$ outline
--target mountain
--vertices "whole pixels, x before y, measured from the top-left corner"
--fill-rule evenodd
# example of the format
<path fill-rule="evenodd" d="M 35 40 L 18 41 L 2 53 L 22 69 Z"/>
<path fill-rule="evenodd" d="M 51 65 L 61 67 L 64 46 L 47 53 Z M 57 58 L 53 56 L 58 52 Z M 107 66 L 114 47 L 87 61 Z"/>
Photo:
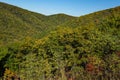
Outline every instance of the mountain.
<path fill-rule="evenodd" d="M 120 6 L 117 7 L 108 9 L 96 12 L 82 16 L 81 16 L 78 18 L 71 21 L 68 21 L 61 25 L 59 26 L 63 26 L 76 27 L 85 26 L 89 26 L 90 24 L 93 25 L 98 25 L 102 23 L 100 22 L 102 22 L 106 19 L 110 17 L 114 17 L 115 15 L 119 17 L 120 17 Z"/>
<path fill-rule="evenodd" d="M 113 8 L 100 11 L 78 17 L 74 17 L 69 15 L 63 14 L 56 14 L 48 16 L 26 10 L 15 6 L 4 3 L 0 3 L 0 80 L 2 79 L 7 80 L 40 80 L 38 79 L 45 80 L 99 80 L 103 80 L 101 79 L 110 80 L 108 79 L 115 80 L 120 80 L 120 45 L 120 6 Z"/>
<path fill-rule="evenodd" d="M 91 24 L 92 25 L 99 25 L 101 22 L 102 21 L 108 17 L 109 17 L 115 13 L 116 14 L 120 14 L 120 9 L 119 5 L 118 7 L 105 10 L 96 12 L 86 15 L 78 17 L 74 17 L 69 15 L 63 14 L 56 14 L 48 16 L 46 16 L 42 14 L 37 13 L 26 10 L 12 5 L 0 2 L 0 44 L 3 44 L 21 40 L 25 38 L 25 37 L 29 37 L 40 38 L 48 34 L 49 34 L 49 32 L 53 30 L 58 26 L 69 27 L 73 27 L 86 26 Z"/>
<path fill-rule="evenodd" d="M 49 16 L 47 16 L 33 12 L 17 7 L 9 4 L 3 3 L 0 2 L 0 40 L 1 44 L 3 42 L 7 43 L 5 42 L 9 42 L 13 41 L 12 42 L 23 39 L 23 38 L 27 37 L 31 36 L 29 37 L 34 37 L 36 38 L 41 37 L 46 34 L 51 30 L 55 28 L 58 25 L 75 18 L 75 17 L 70 16 L 62 14 L 58 14 Z"/>

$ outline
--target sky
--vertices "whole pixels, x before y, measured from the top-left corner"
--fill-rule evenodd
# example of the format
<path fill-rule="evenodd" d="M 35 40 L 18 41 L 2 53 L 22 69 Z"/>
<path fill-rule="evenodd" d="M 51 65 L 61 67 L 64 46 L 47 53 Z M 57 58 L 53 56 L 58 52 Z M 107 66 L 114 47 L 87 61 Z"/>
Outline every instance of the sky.
<path fill-rule="evenodd" d="M 91 13 L 102 10 L 117 7 L 115 6 L 120 6 L 120 0 L 0 0 L 0 2 L 4 2 L 10 4 L 26 9 L 32 11 L 46 15 L 51 15 L 55 14 L 62 13 L 74 16 L 79 16 Z"/>

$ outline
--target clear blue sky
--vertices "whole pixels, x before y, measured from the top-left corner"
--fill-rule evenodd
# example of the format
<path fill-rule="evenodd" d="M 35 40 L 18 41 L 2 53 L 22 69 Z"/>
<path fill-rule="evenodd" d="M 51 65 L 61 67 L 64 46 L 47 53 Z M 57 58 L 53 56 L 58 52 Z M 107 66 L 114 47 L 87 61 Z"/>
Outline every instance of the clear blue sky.
<path fill-rule="evenodd" d="M 19 7 L 30 10 L 31 11 L 37 12 L 40 13 L 47 15 L 55 14 L 59 13 L 63 13 L 75 16 L 79 16 L 91 13 L 97 11 L 106 9 L 118 6 L 120 6 L 120 0 L 0 0 L 0 2 L 3 2 L 18 6 Z"/>

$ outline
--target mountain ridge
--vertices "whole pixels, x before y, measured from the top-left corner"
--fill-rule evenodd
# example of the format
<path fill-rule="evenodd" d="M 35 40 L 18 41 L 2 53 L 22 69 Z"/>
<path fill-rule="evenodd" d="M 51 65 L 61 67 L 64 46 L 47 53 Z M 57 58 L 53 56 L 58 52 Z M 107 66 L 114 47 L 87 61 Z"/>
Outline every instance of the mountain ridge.
<path fill-rule="evenodd" d="M 43 36 L 52 29 L 53 29 L 58 25 L 62 23 L 66 20 L 69 21 L 67 20 L 73 19 L 73 17 L 65 15 L 64 14 L 64 18 L 61 19 L 64 19 L 65 18 L 65 20 L 57 19 L 59 20 L 54 19 L 58 16 L 57 15 L 53 17 L 49 16 L 47 16 L 40 14 L 29 11 L 25 9 L 20 8 L 15 6 L 4 3 L 0 3 L 0 9 L 1 7 L 0 12 L 0 26 L 1 24 L 0 29 L 1 27 L 0 33 L 0 37 L 1 41 L 9 42 L 7 41 L 10 41 L 6 39 L 10 39 L 12 41 L 14 39 L 20 39 L 18 38 L 22 39 L 27 36 L 32 36 L 36 37 Z M 11 39 L 7 37 L 8 35 L 12 38 L 13 39 Z M 53 18 L 53 20 L 50 19 Z M 15 32 L 16 34 L 13 33 Z M 58 18 L 60 18 L 59 16 Z"/>
<path fill-rule="evenodd" d="M 83 16 L 79 17 L 75 17 L 64 14 L 58 14 L 49 16 L 45 16 L 37 13 L 31 12 L 28 11 L 17 7 L 1 3 L 0 6 L 0 80 L 2 79 L 7 80 L 37 80 L 41 79 L 42 80 L 80 80 L 78 79 L 87 80 L 99 80 L 103 79 L 110 80 L 108 79 L 116 80 L 120 80 L 119 74 L 120 72 L 120 36 L 120 7 L 118 7 L 97 12 Z"/>
<path fill-rule="evenodd" d="M 103 21 L 105 17 L 107 17 L 111 16 L 111 15 L 110 11 L 114 11 L 112 13 L 116 12 L 115 13 L 119 14 L 120 6 L 113 8 L 108 9 L 96 12 L 82 16 L 78 17 L 73 16 L 62 13 L 58 14 L 51 15 L 47 16 L 42 14 L 33 12 L 28 10 L 17 7 L 13 5 L 8 4 L 0 2 L 0 43 L 5 43 L 12 42 L 24 39 L 26 37 L 30 37 L 39 38 L 43 37 L 48 34 L 49 34 L 49 32 L 56 29 L 58 27 L 56 26 L 71 27 L 75 27 L 86 26 L 90 24 L 91 22 L 94 25 L 96 25 Z"/>

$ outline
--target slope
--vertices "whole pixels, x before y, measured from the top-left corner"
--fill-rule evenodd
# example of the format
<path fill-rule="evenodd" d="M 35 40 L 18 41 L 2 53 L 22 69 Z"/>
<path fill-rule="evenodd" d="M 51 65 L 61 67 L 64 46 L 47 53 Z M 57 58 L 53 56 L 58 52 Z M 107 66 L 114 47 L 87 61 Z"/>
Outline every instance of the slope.
<path fill-rule="evenodd" d="M 1 44 L 3 42 L 7 43 L 5 42 L 12 42 L 23 39 L 24 38 L 28 36 L 37 38 L 41 37 L 45 35 L 50 31 L 56 27 L 58 25 L 65 22 L 66 21 L 70 21 L 68 20 L 75 18 L 67 15 L 62 15 L 65 17 L 63 17 L 59 15 L 54 15 L 57 17 L 47 16 L 33 12 L 23 9 L 20 8 L 15 6 L 4 3 L 0 3 L 0 40 Z M 57 19 L 57 18 L 61 18 L 62 19 Z M 60 20 L 63 19 L 64 21 Z"/>
<path fill-rule="evenodd" d="M 68 21 L 60 25 L 61 26 L 65 27 L 66 26 L 73 27 L 86 26 L 90 26 L 90 24 L 93 25 L 98 25 L 102 23 L 100 22 L 102 22 L 108 18 L 116 16 L 120 16 L 120 6 L 117 7 L 108 9 L 96 12 L 82 16 L 80 16 L 80 17 L 70 21 Z"/>

